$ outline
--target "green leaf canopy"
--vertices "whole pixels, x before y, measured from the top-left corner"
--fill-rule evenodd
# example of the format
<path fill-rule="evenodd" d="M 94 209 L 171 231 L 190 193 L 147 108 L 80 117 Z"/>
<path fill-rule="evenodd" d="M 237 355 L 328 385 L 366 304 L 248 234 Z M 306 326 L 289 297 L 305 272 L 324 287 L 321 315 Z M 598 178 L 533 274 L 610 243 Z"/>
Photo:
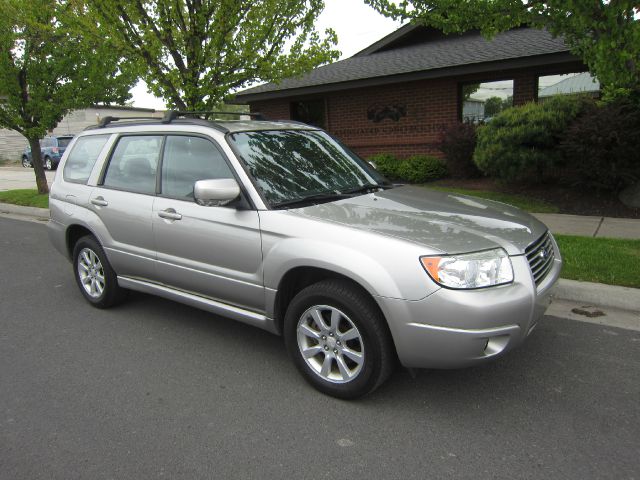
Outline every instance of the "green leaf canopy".
<path fill-rule="evenodd" d="M 282 78 L 299 74 L 337 58 L 340 53 L 332 48 L 337 41 L 334 32 L 328 29 L 323 37 L 315 30 L 314 22 L 325 6 L 322 0 L 87 0 L 83 7 L 87 24 L 97 26 L 97 32 L 105 30 L 117 40 L 120 51 L 139 62 L 140 74 L 154 94 L 165 99 L 171 107 L 183 110 L 210 110 L 230 96 L 231 92 L 257 81 L 277 81 Z"/>

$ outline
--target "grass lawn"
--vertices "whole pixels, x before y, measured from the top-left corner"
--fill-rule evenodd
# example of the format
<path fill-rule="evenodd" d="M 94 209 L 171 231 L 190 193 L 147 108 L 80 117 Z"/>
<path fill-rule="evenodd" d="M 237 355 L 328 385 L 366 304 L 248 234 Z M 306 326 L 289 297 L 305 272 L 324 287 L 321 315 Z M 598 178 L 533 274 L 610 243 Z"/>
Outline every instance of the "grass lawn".
<path fill-rule="evenodd" d="M 491 191 L 478 190 L 462 188 L 431 185 L 427 184 L 425 187 L 436 190 L 482 198 L 509 204 L 529 212 L 540 213 L 559 213 L 559 208 L 551 204 L 539 200 L 524 196 Z"/>
<path fill-rule="evenodd" d="M 640 288 L 640 240 L 611 239 L 558 235 L 554 235 L 559 245 L 564 262 L 561 276 L 568 279 Z"/>
<path fill-rule="evenodd" d="M 0 192 L 0 202 L 8 203 L 17 205 L 28 206 L 43 208 L 48 208 L 49 204 L 49 199 L 47 194 L 42 195 L 38 193 L 36 189 L 17 189 L 15 190 L 4 191 Z"/>

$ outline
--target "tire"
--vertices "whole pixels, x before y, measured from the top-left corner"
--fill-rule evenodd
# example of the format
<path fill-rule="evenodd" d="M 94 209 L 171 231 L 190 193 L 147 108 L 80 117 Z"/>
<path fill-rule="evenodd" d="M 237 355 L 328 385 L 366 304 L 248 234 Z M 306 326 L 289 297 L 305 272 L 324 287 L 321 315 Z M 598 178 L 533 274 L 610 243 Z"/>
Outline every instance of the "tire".
<path fill-rule="evenodd" d="M 95 237 L 89 235 L 80 238 L 76 243 L 73 250 L 73 262 L 74 276 L 80 291 L 88 302 L 95 307 L 102 309 L 111 307 L 121 302 L 126 297 L 126 291 L 118 286 L 116 274 L 110 265 L 102 248 Z"/>
<path fill-rule="evenodd" d="M 26 155 L 22 157 L 22 166 L 25 168 L 30 168 L 32 167 L 31 163 Z"/>
<path fill-rule="evenodd" d="M 383 383 L 392 372 L 395 362 L 395 353 L 386 322 L 378 308 L 368 294 L 352 283 L 341 280 L 325 280 L 312 285 L 299 292 L 293 299 L 288 307 L 284 322 L 284 336 L 287 349 L 295 365 L 309 383 L 323 393 L 342 399 L 353 399 L 370 393 Z"/>
<path fill-rule="evenodd" d="M 44 166 L 46 170 L 53 170 L 53 165 L 52 161 L 50 157 L 46 156 L 44 160 Z"/>

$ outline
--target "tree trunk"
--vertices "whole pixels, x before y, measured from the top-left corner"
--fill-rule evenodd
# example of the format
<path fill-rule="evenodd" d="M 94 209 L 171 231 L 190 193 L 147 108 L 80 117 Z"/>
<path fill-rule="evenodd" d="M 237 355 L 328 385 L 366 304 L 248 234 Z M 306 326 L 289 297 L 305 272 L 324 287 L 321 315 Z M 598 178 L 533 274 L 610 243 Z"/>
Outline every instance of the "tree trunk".
<path fill-rule="evenodd" d="M 31 161 L 35 174 L 38 193 L 43 194 L 49 194 L 49 189 L 43 164 L 39 140 L 38 138 L 27 137 L 31 151 Z"/>

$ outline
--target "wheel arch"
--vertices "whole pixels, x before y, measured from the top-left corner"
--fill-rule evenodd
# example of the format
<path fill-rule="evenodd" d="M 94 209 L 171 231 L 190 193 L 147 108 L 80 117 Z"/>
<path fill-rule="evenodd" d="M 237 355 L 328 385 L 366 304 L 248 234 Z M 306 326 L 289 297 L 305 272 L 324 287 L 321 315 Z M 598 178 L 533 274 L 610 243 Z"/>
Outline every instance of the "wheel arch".
<path fill-rule="evenodd" d="M 72 258 L 75 245 L 79 239 L 85 236 L 90 235 L 94 237 L 100 244 L 100 241 L 95 233 L 85 226 L 78 224 L 73 224 L 68 227 L 65 234 L 65 245 L 67 250 L 68 258 Z"/>
<path fill-rule="evenodd" d="M 282 277 L 279 283 L 275 297 L 274 308 L 274 317 L 276 328 L 278 333 L 282 334 L 285 315 L 288 307 L 292 299 L 301 291 L 305 288 L 313 284 L 326 280 L 339 280 L 347 282 L 361 291 L 364 295 L 368 297 L 372 304 L 379 312 L 381 316 L 385 321 L 387 332 L 391 340 L 396 358 L 395 343 L 389 326 L 389 322 L 373 294 L 358 281 L 334 270 L 312 266 L 297 266 L 287 271 Z"/>

